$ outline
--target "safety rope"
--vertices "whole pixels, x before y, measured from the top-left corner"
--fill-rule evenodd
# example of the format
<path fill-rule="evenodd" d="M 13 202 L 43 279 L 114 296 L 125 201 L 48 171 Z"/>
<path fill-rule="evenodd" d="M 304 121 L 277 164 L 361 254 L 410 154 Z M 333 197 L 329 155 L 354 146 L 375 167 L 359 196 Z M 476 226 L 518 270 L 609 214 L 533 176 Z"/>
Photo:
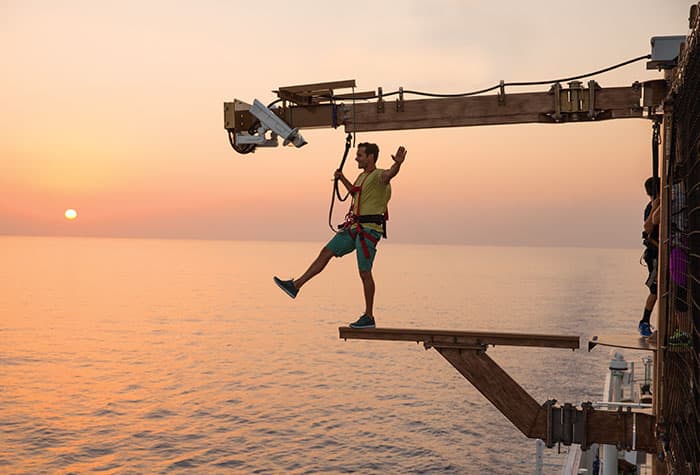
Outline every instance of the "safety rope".
<path fill-rule="evenodd" d="M 335 200 L 336 198 L 342 202 L 347 200 L 350 194 L 349 191 L 343 198 L 340 193 L 339 186 L 340 177 L 335 177 L 329 211 L 328 223 L 330 228 L 335 234 L 339 232 L 333 227 L 332 218 Z M 344 152 L 338 170 L 342 172 L 347 156 L 352 144 L 353 134 L 347 133 Z"/>

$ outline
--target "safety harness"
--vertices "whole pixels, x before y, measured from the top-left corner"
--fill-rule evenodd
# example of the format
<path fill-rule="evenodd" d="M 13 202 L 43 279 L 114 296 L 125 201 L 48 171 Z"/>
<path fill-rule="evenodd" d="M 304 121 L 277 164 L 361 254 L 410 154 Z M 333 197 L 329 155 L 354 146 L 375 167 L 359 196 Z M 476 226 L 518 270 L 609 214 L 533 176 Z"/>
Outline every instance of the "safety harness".
<path fill-rule="evenodd" d="M 369 259 L 370 255 L 367 240 L 376 245 L 380 240 L 364 229 L 361 224 L 364 223 L 382 224 L 382 237 L 387 238 L 386 227 L 386 222 L 388 219 L 388 210 L 383 214 L 379 214 L 365 215 L 361 214 L 361 203 L 362 189 L 365 182 L 374 171 L 366 174 L 361 183 L 350 188 L 350 193 L 353 197 L 352 203 L 343 223 L 338 225 L 338 229 L 347 230 L 354 241 L 359 234 L 360 243 L 365 258 Z M 355 207 L 355 212 L 352 211 Z"/>
<path fill-rule="evenodd" d="M 345 197 L 341 196 L 338 184 L 339 178 L 335 178 L 329 210 L 328 224 L 332 231 L 336 233 L 347 230 L 353 240 L 359 235 L 364 256 L 369 259 L 369 250 L 366 241 L 366 239 L 376 245 L 378 241 L 372 234 L 364 230 L 361 224 L 366 223 L 378 224 L 382 226 L 382 236 L 387 239 L 386 224 L 388 217 L 388 209 L 384 214 L 364 215 L 360 214 L 361 195 L 362 187 L 364 183 L 370 174 L 367 174 L 359 185 L 352 187 Z M 344 201 L 351 195 L 353 195 L 353 200 L 342 224 L 337 225 L 338 232 L 332 225 L 332 217 L 336 196 L 339 201 Z M 342 171 L 344 165 L 352 142 L 352 134 L 347 134 L 343 156 L 338 170 Z M 358 203 L 356 209 L 357 213 L 353 212 L 354 203 Z"/>

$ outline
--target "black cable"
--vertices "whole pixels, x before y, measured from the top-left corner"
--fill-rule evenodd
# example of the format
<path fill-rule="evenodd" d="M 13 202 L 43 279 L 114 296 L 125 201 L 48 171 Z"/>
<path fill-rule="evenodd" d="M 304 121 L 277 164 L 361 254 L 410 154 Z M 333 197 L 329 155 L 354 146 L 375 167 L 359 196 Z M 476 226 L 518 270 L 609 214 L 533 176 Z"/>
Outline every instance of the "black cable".
<path fill-rule="evenodd" d="M 549 84 L 561 82 L 567 82 L 592 76 L 604 73 L 642 60 L 651 58 L 651 54 L 647 54 L 592 72 L 570 77 L 548 80 L 521 82 L 510 82 L 499 84 L 486 88 L 475 91 L 460 93 L 435 93 L 411 90 L 402 90 L 403 94 L 407 94 L 431 97 L 464 97 L 486 93 L 504 87 L 512 87 L 529 86 Z M 400 94 L 401 91 L 396 90 L 388 93 L 382 94 L 382 98 Z M 376 94 L 375 95 L 361 98 L 364 100 L 375 99 L 381 97 Z M 323 96 L 328 98 L 337 99 L 335 96 Z"/>
<path fill-rule="evenodd" d="M 570 77 L 550 80 L 519 82 L 500 83 L 497 85 L 474 91 L 462 93 L 445 94 L 411 90 L 394 91 L 380 95 L 382 98 L 389 97 L 400 94 L 406 94 L 429 97 L 445 98 L 450 97 L 464 97 L 476 95 L 507 87 L 515 87 L 540 85 L 571 81 L 588 77 L 604 73 L 642 60 L 651 58 L 651 54 L 647 54 L 592 72 Z M 255 151 L 255 144 L 237 145 L 233 139 L 231 130 L 229 133 L 229 141 L 234 149 L 239 153 L 246 154 Z M 327 96 L 322 96 L 332 101 L 339 100 L 338 96 L 329 95 Z M 267 107 L 270 108 L 274 105 L 284 100 L 279 98 L 270 103 Z M 380 97 L 378 94 L 362 98 L 363 100 L 376 99 Z M 339 192 L 337 192 L 337 179 L 334 186 L 334 199 L 336 194 L 340 197 Z M 356 99 L 353 93 L 353 104 Z"/>
<path fill-rule="evenodd" d="M 341 196 L 338 183 L 340 179 L 335 177 L 332 193 L 331 201 L 329 209 L 329 213 L 328 222 L 330 228 L 334 233 L 338 233 L 337 232 L 332 223 L 332 218 L 335 200 L 337 195 L 338 200 L 342 202 L 347 200 L 350 195 L 349 191 L 344 197 Z M 338 170 L 342 172 L 352 141 L 352 134 L 348 133 L 346 137 L 345 148 L 343 156 Z"/>
<path fill-rule="evenodd" d="M 617 64 L 612 66 L 589 73 L 577 76 L 553 80 L 547 81 L 523 82 L 506 83 L 505 86 L 522 86 L 539 85 L 560 82 L 566 82 L 584 78 L 604 73 L 644 59 L 650 59 L 652 55 L 647 54 Z"/>
<path fill-rule="evenodd" d="M 237 152 L 241 154 L 246 154 L 254 152 L 255 148 L 256 148 L 255 144 L 245 144 L 241 145 L 235 143 L 234 134 L 233 130 L 227 130 L 228 134 L 229 142 L 232 148 Z"/>
<path fill-rule="evenodd" d="M 268 106 L 266 107 L 270 108 L 274 105 L 284 100 L 280 98 L 279 98 L 268 104 Z"/>

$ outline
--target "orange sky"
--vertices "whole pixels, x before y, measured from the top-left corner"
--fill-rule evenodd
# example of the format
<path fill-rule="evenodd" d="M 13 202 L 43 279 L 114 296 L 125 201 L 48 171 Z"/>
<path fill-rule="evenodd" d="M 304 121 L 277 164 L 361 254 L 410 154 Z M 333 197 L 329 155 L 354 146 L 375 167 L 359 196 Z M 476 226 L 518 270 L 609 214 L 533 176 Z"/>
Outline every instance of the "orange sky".
<path fill-rule="evenodd" d="M 310 144 L 303 148 L 262 149 L 245 157 L 230 150 L 223 126 L 222 102 L 233 99 L 270 101 L 277 86 L 354 78 L 360 90 L 407 88 L 440 92 L 469 91 L 505 81 L 541 80 L 591 71 L 649 52 L 650 36 L 687 33 L 688 1 L 592 1 L 582 5 L 540 0 L 519 2 L 435 1 L 429 9 L 419 1 L 332 3 L 289 2 L 211 2 L 0 1 L 0 51 L 3 65 L 0 77 L 0 234 L 81 235 L 231 239 L 325 240 L 332 173 L 340 159 L 345 136 L 341 130 L 303 131 Z M 359 134 L 359 141 L 376 141 L 381 149 L 380 167 L 390 165 L 389 155 L 402 143 L 409 151 L 406 164 L 394 184 L 389 236 L 397 242 L 612 246 L 638 246 L 644 197 L 642 182 L 650 173 L 650 123 L 637 119 L 588 124 L 501 126 Z M 661 76 L 640 63 L 596 78 L 602 86 L 624 85 Z M 76 208 L 79 218 L 71 223 L 62 216 L 66 208 Z"/>

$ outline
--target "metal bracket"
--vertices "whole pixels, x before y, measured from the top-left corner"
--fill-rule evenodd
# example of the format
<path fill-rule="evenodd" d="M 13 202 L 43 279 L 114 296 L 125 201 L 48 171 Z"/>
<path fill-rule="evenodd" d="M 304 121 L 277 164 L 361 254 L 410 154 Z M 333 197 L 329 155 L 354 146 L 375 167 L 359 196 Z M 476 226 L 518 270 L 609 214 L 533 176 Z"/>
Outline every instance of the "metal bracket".
<path fill-rule="evenodd" d="M 403 112 L 404 108 L 403 87 L 399 87 L 399 97 L 396 101 L 396 111 L 399 112 Z"/>
<path fill-rule="evenodd" d="M 562 406 L 556 406 L 556 400 L 552 399 L 545 402 L 544 407 L 546 411 L 547 421 L 547 431 L 545 443 L 548 448 L 552 448 L 557 443 L 561 443 L 568 447 L 573 443 L 580 443 L 583 450 L 587 449 L 586 432 L 586 422 L 588 413 L 590 408 L 584 406 L 583 410 L 579 410 L 570 403 L 566 403 Z"/>
<path fill-rule="evenodd" d="M 559 83 L 555 83 L 551 88 L 549 92 L 553 94 L 554 98 L 554 109 L 553 118 L 555 122 L 559 122 L 562 116 L 561 105 L 561 86 Z"/>
<path fill-rule="evenodd" d="M 627 443 L 624 445 L 618 442 L 616 446 L 618 450 L 632 450 L 633 446 L 636 446 L 636 414 L 633 415 L 631 407 L 627 407 L 627 410 L 623 412 L 623 407 L 619 407 L 617 411 L 617 418 L 621 428 L 621 431 L 623 435 L 622 440 L 627 441 L 628 439 L 626 420 L 626 418 L 632 416 L 633 418 L 633 430 L 632 437 L 633 441 L 631 445 Z"/>
<path fill-rule="evenodd" d="M 601 88 L 595 80 L 589 80 L 588 83 L 588 116 L 592 121 L 597 117 L 598 113 L 595 109 L 595 101 L 596 89 Z"/>
<path fill-rule="evenodd" d="M 449 348 L 451 349 L 466 350 L 470 350 L 475 351 L 478 353 L 484 353 L 488 350 L 488 345 L 483 344 L 468 345 L 464 343 L 438 342 L 425 341 L 423 343 L 425 349 L 428 350 L 434 348 L 437 350 Z"/>
<path fill-rule="evenodd" d="M 569 89 L 568 99 L 567 103 L 569 112 L 581 112 L 587 109 L 585 102 L 587 102 L 587 98 L 583 93 L 582 81 L 572 81 L 568 83 Z M 563 99 L 561 100 L 565 100 L 566 95 Z"/>
<path fill-rule="evenodd" d="M 555 122 L 585 120 L 595 120 L 603 111 L 596 109 L 596 89 L 601 89 L 596 81 L 591 80 L 587 83 L 588 87 L 583 87 L 583 83 L 579 81 L 572 81 L 568 83 L 568 88 L 562 88 L 561 84 L 556 83 L 550 88 L 549 93 L 553 95 L 553 113 L 546 114 Z"/>
<path fill-rule="evenodd" d="M 638 91 L 642 89 L 642 85 L 639 81 L 635 81 L 632 85 L 632 87 L 634 91 Z M 639 111 L 643 109 L 642 108 L 639 103 L 636 103 L 631 105 L 631 110 L 635 111 Z"/>

